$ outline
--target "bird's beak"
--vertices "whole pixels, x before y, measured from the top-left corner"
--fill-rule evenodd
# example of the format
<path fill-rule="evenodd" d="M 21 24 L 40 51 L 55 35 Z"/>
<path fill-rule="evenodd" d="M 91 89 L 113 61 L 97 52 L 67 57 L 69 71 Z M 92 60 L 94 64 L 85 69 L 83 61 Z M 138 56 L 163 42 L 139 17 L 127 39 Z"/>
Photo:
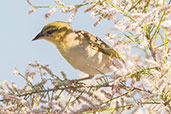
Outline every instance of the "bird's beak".
<path fill-rule="evenodd" d="M 42 37 L 46 36 L 41 32 L 33 39 L 31 40 L 33 41 L 37 40 L 42 39 Z"/>

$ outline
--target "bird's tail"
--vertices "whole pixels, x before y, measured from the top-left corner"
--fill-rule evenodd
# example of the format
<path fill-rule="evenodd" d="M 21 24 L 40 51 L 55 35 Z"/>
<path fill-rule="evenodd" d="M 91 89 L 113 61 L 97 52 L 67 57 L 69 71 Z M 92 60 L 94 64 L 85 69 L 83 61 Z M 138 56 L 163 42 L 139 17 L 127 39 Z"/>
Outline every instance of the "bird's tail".
<path fill-rule="evenodd" d="M 126 62 L 118 58 L 113 57 L 111 62 L 112 62 L 111 67 L 112 71 L 116 74 L 114 75 L 125 75 L 129 73 L 129 70 L 127 66 Z"/>

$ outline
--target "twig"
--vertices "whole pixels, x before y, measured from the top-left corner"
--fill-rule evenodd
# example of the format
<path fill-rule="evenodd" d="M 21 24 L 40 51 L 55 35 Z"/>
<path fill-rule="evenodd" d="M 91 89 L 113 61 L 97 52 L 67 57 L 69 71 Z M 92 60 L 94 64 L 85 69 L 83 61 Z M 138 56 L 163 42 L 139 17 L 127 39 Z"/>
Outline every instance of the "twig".
<path fill-rule="evenodd" d="M 96 87 L 94 88 L 98 87 L 96 88 L 101 87 L 114 87 L 111 85 L 97 85 L 93 86 L 75 86 L 77 87 L 72 86 L 61 88 L 56 88 L 44 90 L 37 91 L 25 93 L 20 95 L 16 95 L 20 97 L 29 95 L 41 93 L 54 91 L 61 90 L 75 89 L 78 88 L 91 88 Z"/>
<path fill-rule="evenodd" d="M 153 39 L 150 39 L 150 48 L 149 48 L 151 52 L 153 59 L 157 62 L 156 50 L 153 45 Z"/>
<path fill-rule="evenodd" d="M 31 6 L 35 8 L 61 8 L 70 7 L 70 5 L 56 6 L 36 6 L 32 4 L 30 0 L 27 0 L 27 3 Z M 90 4 L 94 3 L 93 2 L 90 2 L 82 4 L 74 5 L 79 8 L 79 7 L 84 6 Z"/>

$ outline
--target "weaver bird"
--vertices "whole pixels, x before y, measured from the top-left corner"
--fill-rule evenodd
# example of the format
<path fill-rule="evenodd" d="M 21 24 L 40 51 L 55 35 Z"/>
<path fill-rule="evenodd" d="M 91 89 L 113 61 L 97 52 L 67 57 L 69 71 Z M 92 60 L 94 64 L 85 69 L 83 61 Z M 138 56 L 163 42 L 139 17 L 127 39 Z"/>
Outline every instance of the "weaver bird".
<path fill-rule="evenodd" d="M 67 61 L 71 66 L 85 73 L 89 74 L 89 77 L 83 79 L 88 79 L 93 77 L 94 75 L 101 74 L 105 74 L 112 71 L 110 67 L 113 63 L 118 69 L 122 67 L 125 62 L 115 50 L 109 46 L 99 38 L 92 34 L 88 32 L 80 30 L 73 30 L 69 24 L 64 22 L 53 22 L 44 26 L 40 33 L 33 39 L 33 41 L 35 40 L 44 39 L 54 44 L 58 49 L 62 55 Z M 111 61 L 114 57 L 115 61 L 111 63 Z"/>

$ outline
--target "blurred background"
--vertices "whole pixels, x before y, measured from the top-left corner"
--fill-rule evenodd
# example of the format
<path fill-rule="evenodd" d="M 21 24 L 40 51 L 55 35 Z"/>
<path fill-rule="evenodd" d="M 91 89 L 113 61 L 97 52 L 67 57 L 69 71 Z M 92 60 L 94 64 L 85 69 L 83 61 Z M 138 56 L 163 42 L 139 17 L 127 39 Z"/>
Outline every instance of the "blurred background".
<path fill-rule="evenodd" d="M 46 8 L 38 9 L 29 15 L 28 14 L 29 10 L 33 8 L 28 4 L 26 0 L 19 0 L 15 1 L 15 0 L 10 1 L 2 0 L 1 3 L 0 12 L 1 16 L 0 21 L 0 66 L 0 80 L 1 84 L 6 79 L 9 83 L 14 82 L 19 86 L 25 83 L 21 77 L 13 76 L 13 72 L 16 67 L 23 75 L 27 67 L 29 62 L 33 63 L 37 60 L 41 64 L 50 64 L 49 68 L 56 74 L 61 76 L 60 72 L 63 71 L 66 73 L 69 78 L 78 78 L 79 71 L 71 67 L 60 54 L 58 50 L 57 50 L 55 46 L 48 42 L 43 40 L 32 42 L 32 39 L 41 31 L 42 27 L 50 22 L 57 21 L 67 21 L 71 13 L 63 14 L 65 13 L 60 13 L 60 9 L 56 9 L 58 10 L 50 17 L 46 19 L 44 15 L 51 9 L 44 9 Z M 73 29 L 84 30 L 92 33 L 104 40 L 106 32 L 116 33 L 118 32 L 111 29 L 113 26 L 113 22 L 109 21 L 102 20 L 100 24 L 95 27 L 92 25 L 96 22 L 96 18 L 92 20 L 90 17 L 90 13 L 84 13 L 82 10 L 86 8 L 81 8 L 81 9 L 74 18 L 71 25 Z M 50 5 L 54 5 L 52 6 L 58 5 L 52 0 L 31 0 L 32 4 L 37 5 L 45 6 Z M 74 0 L 70 0 L 66 2 L 65 1 L 66 5 L 78 4 L 80 3 Z M 83 6 L 86 7 L 88 6 Z"/>

